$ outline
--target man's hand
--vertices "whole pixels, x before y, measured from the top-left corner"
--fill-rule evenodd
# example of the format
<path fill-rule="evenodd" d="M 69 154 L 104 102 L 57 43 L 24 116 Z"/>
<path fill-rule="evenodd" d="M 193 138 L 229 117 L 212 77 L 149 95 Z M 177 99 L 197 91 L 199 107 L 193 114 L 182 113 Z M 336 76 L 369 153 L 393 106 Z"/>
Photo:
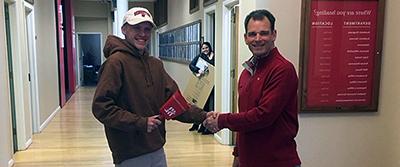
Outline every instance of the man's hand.
<path fill-rule="evenodd" d="M 149 133 L 153 131 L 155 129 L 159 127 L 157 126 L 161 124 L 161 121 L 158 119 L 159 115 L 155 115 L 155 116 L 148 117 L 147 120 L 147 132 Z"/>
<path fill-rule="evenodd" d="M 218 121 L 219 113 L 217 112 L 211 111 L 213 112 L 208 112 L 207 114 L 207 118 L 203 121 L 203 125 L 210 131 L 213 133 L 215 133 L 219 131 L 220 129 L 218 127 Z"/>
<path fill-rule="evenodd" d="M 207 112 L 207 118 L 209 118 L 210 117 L 216 119 L 214 118 L 218 118 L 216 117 L 220 114 L 219 113 L 214 111 L 209 111 L 211 112 Z"/>

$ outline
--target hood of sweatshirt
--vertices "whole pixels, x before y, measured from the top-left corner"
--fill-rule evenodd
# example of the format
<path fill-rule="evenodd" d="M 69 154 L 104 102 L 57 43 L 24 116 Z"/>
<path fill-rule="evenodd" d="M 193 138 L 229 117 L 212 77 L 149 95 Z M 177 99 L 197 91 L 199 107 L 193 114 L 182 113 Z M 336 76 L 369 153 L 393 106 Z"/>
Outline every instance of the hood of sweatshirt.
<path fill-rule="evenodd" d="M 109 35 L 107 38 L 103 51 L 105 57 L 107 58 L 116 52 L 120 51 L 121 52 L 125 52 L 133 56 L 137 57 L 141 56 L 145 56 L 145 57 L 149 56 L 149 53 L 146 48 L 143 53 L 142 55 L 137 48 L 132 45 L 126 40 L 125 40 L 113 35 Z"/>
<path fill-rule="evenodd" d="M 153 80 L 149 64 L 147 60 L 149 59 L 149 53 L 147 49 L 144 50 L 143 54 L 140 53 L 139 49 L 138 49 L 132 45 L 126 40 L 113 35 L 109 35 L 107 38 L 103 51 L 105 57 L 107 58 L 117 52 L 122 52 L 126 54 L 130 55 L 139 59 L 142 64 L 143 64 L 144 68 L 146 74 L 144 79 L 145 79 L 147 86 L 149 86 L 153 85 Z"/>

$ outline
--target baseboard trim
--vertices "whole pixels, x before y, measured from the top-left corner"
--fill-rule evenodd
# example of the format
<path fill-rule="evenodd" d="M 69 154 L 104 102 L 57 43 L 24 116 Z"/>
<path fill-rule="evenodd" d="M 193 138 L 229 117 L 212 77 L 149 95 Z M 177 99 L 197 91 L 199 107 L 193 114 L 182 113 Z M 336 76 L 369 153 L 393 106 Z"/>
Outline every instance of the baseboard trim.
<path fill-rule="evenodd" d="M 12 159 L 11 158 L 8 162 L 8 167 L 12 167 L 14 164 L 14 160 Z"/>
<path fill-rule="evenodd" d="M 25 149 L 28 149 L 29 147 L 32 143 L 32 138 L 30 138 L 25 144 Z"/>
<path fill-rule="evenodd" d="M 215 139 L 220 143 L 221 143 L 222 145 L 223 141 L 219 134 L 215 133 L 214 134 L 214 139 Z"/>
<path fill-rule="evenodd" d="M 47 126 L 56 115 L 61 109 L 60 107 L 57 107 L 55 111 L 49 116 L 39 128 L 39 132 L 42 132 Z"/>
<path fill-rule="evenodd" d="M 230 134 L 231 132 L 227 129 L 223 129 L 217 133 L 214 134 L 214 138 L 221 144 L 225 145 L 229 145 L 233 144 L 231 142 L 231 134 Z"/>

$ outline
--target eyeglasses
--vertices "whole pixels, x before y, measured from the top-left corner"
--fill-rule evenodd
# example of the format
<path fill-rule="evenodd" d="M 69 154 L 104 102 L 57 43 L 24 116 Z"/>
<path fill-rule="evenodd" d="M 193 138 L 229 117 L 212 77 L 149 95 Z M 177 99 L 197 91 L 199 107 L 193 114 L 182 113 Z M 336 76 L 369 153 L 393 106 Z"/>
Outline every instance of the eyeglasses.
<path fill-rule="evenodd" d="M 270 31 L 261 31 L 259 32 L 248 32 L 245 34 L 249 37 L 252 37 L 253 38 L 257 36 L 258 33 L 261 37 L 265 37 L 270 35 L 271 34 Z"/>

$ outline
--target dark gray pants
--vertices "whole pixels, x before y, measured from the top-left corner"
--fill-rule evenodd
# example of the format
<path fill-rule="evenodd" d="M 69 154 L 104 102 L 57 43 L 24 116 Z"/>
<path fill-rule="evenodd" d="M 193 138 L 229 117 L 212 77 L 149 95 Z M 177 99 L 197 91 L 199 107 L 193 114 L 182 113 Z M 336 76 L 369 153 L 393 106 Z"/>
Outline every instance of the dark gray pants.
<path fill-rule="evenodd" d="M 167 163 L 165 153 L 163 148 L 162 148 L 158 150 L 144 155 L 126 160 L 119 164 L 116 164 L 115 167 L 167 167 Z"/>

